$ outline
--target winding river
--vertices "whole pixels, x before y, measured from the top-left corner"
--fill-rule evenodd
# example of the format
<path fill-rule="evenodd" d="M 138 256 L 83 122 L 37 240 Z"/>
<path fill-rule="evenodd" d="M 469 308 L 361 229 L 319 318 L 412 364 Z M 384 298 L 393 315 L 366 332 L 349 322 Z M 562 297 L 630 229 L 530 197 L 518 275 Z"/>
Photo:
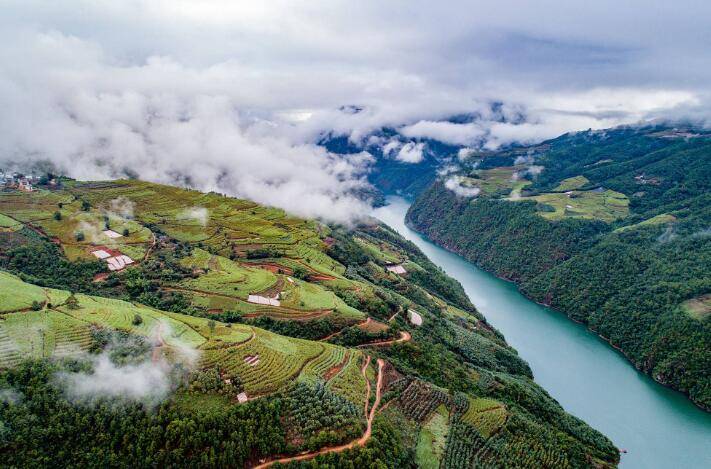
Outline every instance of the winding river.
<path fill-rule="evenodd" d="M 521 294 L 515 285 L 495 277 L 458 256 L 435 245 L 416 232 L 406 227 L 403 221 L 410 203 L 400 197 L 389 197 L 387 206 L 376 209 L 373 214 L 413 242 L 436 264 L 461 283 L 477 309 L 485 315 L 490 323 L 501 331 L 508 341 L 531 366 L 536 380 L 568 411 L 604 433 L 620 448 L 627 450 L 621 461 L 621 468 L 711 468 L 711 415 L 696 407 L 681 394 L 664 387 L 638 371 L 619 353 L 583 326 L 572 321 L 562 314 L 532 302 Z"/>

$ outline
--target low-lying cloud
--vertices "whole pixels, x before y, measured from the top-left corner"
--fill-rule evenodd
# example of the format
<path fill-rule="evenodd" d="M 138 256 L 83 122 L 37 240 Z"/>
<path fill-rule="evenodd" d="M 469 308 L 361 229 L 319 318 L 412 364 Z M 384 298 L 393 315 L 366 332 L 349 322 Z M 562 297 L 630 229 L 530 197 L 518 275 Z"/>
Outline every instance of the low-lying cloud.
<path fill-rule="evenodd" d="M 209 220 L 209 210 L 204 207 L 191 207 L 181 212 L 177 215 L 178 220 L 192 220 L 197 222 L 204 227 L 208 224 Z"/>
<path fill-rule="evenodd" d="M 444 184 L 446 188 L 453 192 L 459 196 L 464 197 L 475 197 L 479 195 L 481 191 L 478 187 L 471 187 L 463 185 L 464 177 L 454 175 L 446 179 Z"/>
<path fill-rule="evenodd" d="M 409 142 L 401 146 L 395 158 L 399 161 L 406 163 L 413 163 L 411 164 L 420 163 L 424 158 L 424 152 L 425 144 L 423 143 Z"/>
<path fill-rule="evenodd" d="M 711 71 L 707 57 L 709 3 L 700 2 L 634 2 L 624 5 L 606 0 L 571 6 L 566 1 L 522 4 L 514 10 L 495 2 L 478 2 L 473 16 L 471 2 L 455 0 L 435 5 L 430 2 L 305 2 L 263 1 L 257 7 L 250 2 L 141 0 L 113 5 L 77 0 L 53 4 L 11 0 L 3 6 L 0 27 L 0 162 L 52 163 L 60 172 L 82 179 L 132 177 L 220 192 L 276 206 L 301 216 L 346 222 L 368 213 L 367 202 L 359 200 L 372 159 L 368 154 L 334 156 L 315 144 L 326 134 L 343 135 L 357 143 L 385 126 L 417 141 L 393 146 L 391 156 L 409 163 L 421 162 L 426 150 L 418 140 L 429 139 L 476 149 L 492 149 L 514 143 L 534 143 L 572 130 L 597 129 L 654 118 L 688 118 L 708 123 Z M 476 118 L 450 119 L 465 114 Z"/>
<path fill-rule="evenodd" d="M 22 401 L 23 397 L 21 393 L 11 388 L 2 388 L 0 391 L 0 403 L 10 404 L 14 405 Z"/>
<path fill-rule="evenodd" d="M 95 357 L 92 361 L 92 373 L 77 372 L 73 373 L 65 372 L 59 374 L 57 378 L 63 386 L 68 397 L 73 400 L 80 401 L 91 401 L 96 398 L 119 398 L 142 402 L 152 407 L 164 400 L 171 391 L 170 367 L 163 359 L 157 362 L 147 361 L 137 364 L 117 365 L 111 360 L 108 351 Z"/>
<path fill-rule="evenodd" d="M 134 219 L 134 209 L 135 205 L 134 202 L 123 196 L 121 196 L 116 198 L 109 201 L 108 205 L 108 209 L 106 211 L 108 215 L 117 217 L 125 220 Z"/>

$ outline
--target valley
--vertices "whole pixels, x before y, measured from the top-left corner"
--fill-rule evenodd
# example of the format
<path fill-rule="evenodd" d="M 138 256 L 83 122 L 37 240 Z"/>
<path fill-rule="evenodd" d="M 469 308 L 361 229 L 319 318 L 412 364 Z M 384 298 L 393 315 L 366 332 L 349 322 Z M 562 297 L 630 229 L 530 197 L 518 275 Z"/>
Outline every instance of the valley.
<path fill-rule="evenodd" d="M 614 467 L 620 454 L 609 439 L 566 411 L 533 381 L 530 367 L 471 303 L 461 285 L 446 275 L 413 244 L 373 218 L 351 228 L 292 217 L 282 211 L 243 200 L 132 180 L 81 182 L 63 178 L 61 183 L 27 192 L 7 190 L 0 193 L 0 213 L 8 220 L 0 238 L 0 390 L 7 399 L 0 404 L 0 421 L 13 432 L 1 434 L 0 452 L 11 465 L 32 465 L 40 459 L 58 464 L 88 460 L 129 463 L 139 455 L 146 465 L 184 464 L 186 457 L 202 465 L 262 467 L 278 462 L 294 464 L 382 464 L 392 467 L 415 464 L 461 467 L 474 463 L 517 466 Z M 96 437 L 87 442 L 79 436 L 91 431 Z"/>

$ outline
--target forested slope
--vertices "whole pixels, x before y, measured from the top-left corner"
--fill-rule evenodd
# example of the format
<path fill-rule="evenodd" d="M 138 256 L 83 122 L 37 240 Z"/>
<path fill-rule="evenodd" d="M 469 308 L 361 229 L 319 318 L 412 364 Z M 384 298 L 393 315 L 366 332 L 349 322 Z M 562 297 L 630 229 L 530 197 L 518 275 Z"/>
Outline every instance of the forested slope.
<path fill-rule="evenodd" d="M 508 168 L 513 175 L 525 175 L 516 195 L 504 183 L 497 194 L 483 192 L 476 198 L 458 196 L 438 180 L 415 201 L 408 214 L 408 222 L 436 242 L 500 276 L 518 282 L 526 294 L 581 321 L 622 350 L 636 366 L 663 383 L 687 393 L 694 402 L 707 409 L 711 408 L 711 328 L 708 295 L 711 291 L 711 143 L 707 134 L 664 128 L 622 129 L 566 135 L 529 150 L 527 163 L 515 160 L 522 150 L 488 155 L 460 171 L 460 185 L 483 188 L 491 168 Z M 530 175 L 532 166 L 538 167 L 536 178 Z"/>

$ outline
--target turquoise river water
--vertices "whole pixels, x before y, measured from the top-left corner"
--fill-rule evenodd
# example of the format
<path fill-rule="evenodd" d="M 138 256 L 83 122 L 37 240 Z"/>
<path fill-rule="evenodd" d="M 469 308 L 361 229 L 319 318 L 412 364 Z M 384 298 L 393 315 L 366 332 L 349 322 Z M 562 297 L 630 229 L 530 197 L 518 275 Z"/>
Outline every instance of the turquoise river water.
<path fill-rule="evenodd" d="M 460 282 L 478 310 L 485 315 L 489 322 L 503 333 L 508 341 L 531 366 L 536 380 L 566 409 L 606 435 L 619 447 L 628 450 L 622 457 L 620 466 L 625 469 L 680 468 L 711 468 L 711 415 L 693 405 L 686 397 L 655 382 L 649 377 L 638 371 L 619 353 L 583 326 L 572 321 L 563 314 L 537 304 L 523 296 L 514 284 L 497 278 L 460 257 L 437 246 L 404 225 L 404 220 L 409 204 L 403 198 L 391 197 L 387 206 L 376 209 L 374 215 L 413 242 L 435 263 Z"/>

